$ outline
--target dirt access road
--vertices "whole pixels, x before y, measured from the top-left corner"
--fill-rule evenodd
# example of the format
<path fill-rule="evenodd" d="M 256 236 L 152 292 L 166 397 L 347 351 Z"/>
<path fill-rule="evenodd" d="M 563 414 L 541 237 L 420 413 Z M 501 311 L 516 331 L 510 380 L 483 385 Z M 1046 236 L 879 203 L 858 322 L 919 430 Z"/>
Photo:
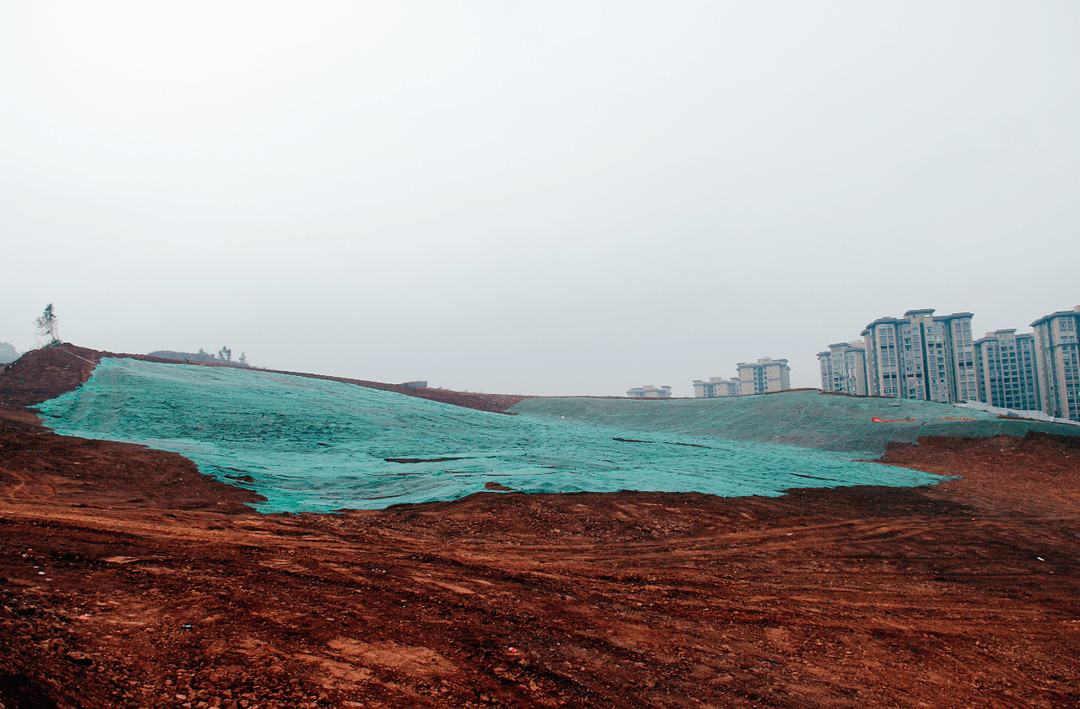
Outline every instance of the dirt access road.
<path fill-rule="evenodd" d="M 888 452 L 886 462 L 962 477 L 931 487 L 796 491 L 779 498 L 720 498 L 702 495 L 641 493 L 546 495 L 483 493 L 458 501 L 334 515 L 259 515 L 248 508 L 252 493 L 213 482 L 180 455 L 52 435 L 23 407 L 28 399 L 76 385 L 86 374 L 61 354 L 0 376 L 0 703 L 4 707 L 1049 707 L 1080 707 L 1080 449 L 1075 438 L 932 439 Z M 98 352 L 71 349 L 92 364 Z"/>

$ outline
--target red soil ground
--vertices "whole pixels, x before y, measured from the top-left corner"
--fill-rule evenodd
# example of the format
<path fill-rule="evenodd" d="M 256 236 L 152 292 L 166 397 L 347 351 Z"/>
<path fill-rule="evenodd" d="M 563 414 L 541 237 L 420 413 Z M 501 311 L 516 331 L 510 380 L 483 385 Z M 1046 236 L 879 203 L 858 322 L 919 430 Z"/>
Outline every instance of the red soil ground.
<path fill-rule="evenodd" d="M 30 356 L 0 375 L 0 707 L 47 707 L 1080 707 L 1080 450 L 1075 439 L 1040 436 L 975 440 L 931 439 L 890 450 L 883 462 L 957 476 L 933 487 L 796 491 L 779 498 L 720 498 L 703 495 L 642 493 L 547 495 L 483 493 L 458 501 L 334 515 L 259 515 L 245 505 L 254 496 L 202 476 L 186 458 L 135 446 L 63 437 L 50 433 L 25 406 L 79 384 L 102 353 L 67 347 Z"/>

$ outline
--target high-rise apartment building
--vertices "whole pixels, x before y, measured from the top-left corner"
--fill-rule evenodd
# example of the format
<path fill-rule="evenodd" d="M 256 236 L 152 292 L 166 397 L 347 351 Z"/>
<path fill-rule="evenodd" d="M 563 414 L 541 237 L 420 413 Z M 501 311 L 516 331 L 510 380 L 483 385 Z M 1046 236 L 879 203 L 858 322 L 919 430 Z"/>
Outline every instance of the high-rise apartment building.
<path fill-rule="evenodd" d="M 1034 334 L 1017 335 L 1015 329 L 1003 329 L 990 333 L 974 342 L 978 387 L 978 400 L 996 407 L 1021 410 L 1037 411 L 1041 409 Z"/>
<path fill-rule="evenodd" d="M 693 381 L 696 398 L 712 398 L 719 397 L 736 396 L 740 395 L 741 388 L 741 384 L 739 380 L 734 378 L 730 379 L 724 379 L 720 377 L 712 377 L 707 381 L 697 380 Z"/>
<path fill-rule="evenodd" d="M 786 359 L 774 360 L 767 357 L 759 359 L 756 363 L 738 363 L 738 376 L 740 384 L 740 394 L 747 395 L 775 392 L 790 389 L 790 370 Z"/>
<path fill-rule="evenodd" d="M 971 330 L 972 313 L 967 312 L 935 317 L 933 309 L 908 310 L 902 318 L 881 318 L 870 323 L 862 333 L 865 343 L 868 395 L 924 400 L 947 403 L 977 400 L 977 379 Z"/>
<path fill-rule="evenodd" d="M 1076 306 L 1072 311 L 1059 311 L 1033 322 L 1036 360 L 1043 411 L 1052 416 L 1080 421 L 1080 345 L 1077 340 L 1080 329 L 1080 306 Z"/>
<path fill-rule="evenodd" d="M 830 345 L 828 350 L 818 353 L 821 368 L 822 388 L 825 391 L 856 395 L 867 395 L 865 344 L 861 340 L 848 343 L 837 343 Z"/>

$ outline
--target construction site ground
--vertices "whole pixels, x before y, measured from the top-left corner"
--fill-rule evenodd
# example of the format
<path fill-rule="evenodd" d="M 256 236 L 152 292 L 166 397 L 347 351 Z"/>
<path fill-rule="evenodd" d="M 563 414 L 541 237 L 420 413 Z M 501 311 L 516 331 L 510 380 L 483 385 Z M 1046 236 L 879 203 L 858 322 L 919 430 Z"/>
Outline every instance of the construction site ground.
<path fill-rule="evenodd" d="M 1077 438 L 1042 434 L 978 439 L 927 438 L 891 448 L 882 461 L 952 477 L 930 487 L 794 490 L 781 497 L 722 498 L 692 493 L 531 494 L 491 491 L 450 502 L 331 514 L 259 514 L 249 506 L 256 494 L 208 478 L 183 456 L 127 444 L 63 437 L 49 431 L 27 406 L 78 385 L 101 352 L 71 348 L 87 365 L 43 357 L 0 387 L 0 707 L 793 707 L 1080 707 L 1080 443 Z"/>

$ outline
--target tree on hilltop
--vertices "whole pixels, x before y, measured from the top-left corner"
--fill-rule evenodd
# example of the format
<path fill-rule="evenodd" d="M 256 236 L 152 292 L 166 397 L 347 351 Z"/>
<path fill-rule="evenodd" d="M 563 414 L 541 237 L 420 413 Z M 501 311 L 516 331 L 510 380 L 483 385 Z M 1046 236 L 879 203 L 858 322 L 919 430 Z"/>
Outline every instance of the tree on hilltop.
<path fill-rule="evenodd" d="M 35 320 L 38 330 L 38 334 L 49 337 L 49 340 L 45 346 L 50 347 L 61 344 L 57 335 L 58 325 L 58 319 L 53 304 L 49 303 L 46 307 L 42 315 Z"/>

